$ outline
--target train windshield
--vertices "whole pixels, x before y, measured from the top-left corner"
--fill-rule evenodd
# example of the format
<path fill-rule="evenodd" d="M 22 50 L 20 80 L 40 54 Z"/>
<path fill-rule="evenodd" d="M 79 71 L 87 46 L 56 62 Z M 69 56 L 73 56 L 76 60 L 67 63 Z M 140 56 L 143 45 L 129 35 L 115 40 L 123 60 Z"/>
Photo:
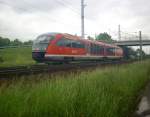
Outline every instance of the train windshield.
<path fill-rule="evenodd" d="M 51 42 L 54 38 L 54 36 L 43 35 L 38 37 L 37 38 L 35 41 L 35 43 L 50 43 L 50 40 Z"/>
<path fill-rule="evenodd" d="M 54 36 L 44 35 L 38 37 L 37 38 L 34 42 L 32 48 L 32 50 L 41 51 L 45 51 L 49 44 L 54 38 Z"/>

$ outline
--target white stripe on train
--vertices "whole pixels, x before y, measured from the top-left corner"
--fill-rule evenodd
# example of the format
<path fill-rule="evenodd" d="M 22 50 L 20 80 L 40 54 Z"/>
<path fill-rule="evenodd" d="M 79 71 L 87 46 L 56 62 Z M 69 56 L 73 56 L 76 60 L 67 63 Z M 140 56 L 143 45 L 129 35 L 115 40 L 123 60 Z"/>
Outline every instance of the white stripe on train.
<path fill-rule="evenodd" d="M 65 55 L 51 54 L 45 54 L 46 59 L 47 58 L 52 57 L 75 57 L 88 58 L 105 58 L 103 57 L 112 58 L 121 58 L 123 56 L 96 56 L 82 55 Z"/>

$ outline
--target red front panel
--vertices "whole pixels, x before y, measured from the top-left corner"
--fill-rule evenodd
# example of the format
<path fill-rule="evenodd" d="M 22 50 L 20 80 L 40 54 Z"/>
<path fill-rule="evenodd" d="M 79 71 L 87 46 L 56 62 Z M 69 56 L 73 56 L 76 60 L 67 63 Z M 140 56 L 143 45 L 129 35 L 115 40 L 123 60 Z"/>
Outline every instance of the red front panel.
<path fill-rule="evenodd" d="M 65 47 L 60 47 L 56 45 L 49 45 L 47 49 L 47 54 L 58 55 L 86 55 L 86 51 L 87 50 L 83 49 L 78 48 L 80 49 L 77 48 Z"/>

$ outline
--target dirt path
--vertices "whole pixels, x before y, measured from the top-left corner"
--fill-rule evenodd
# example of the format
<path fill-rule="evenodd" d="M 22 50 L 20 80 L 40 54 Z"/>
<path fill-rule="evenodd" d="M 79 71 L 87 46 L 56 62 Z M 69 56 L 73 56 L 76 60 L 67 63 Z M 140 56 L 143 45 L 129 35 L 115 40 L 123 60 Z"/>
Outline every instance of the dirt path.
<path fill-rule="evenodd" d="M 136 112 L 135 117 L 150 117 L 150 84 L 149 82 L 148 86 L 147 86 L 142 98 L 138 106 L 138 110 Z"/>

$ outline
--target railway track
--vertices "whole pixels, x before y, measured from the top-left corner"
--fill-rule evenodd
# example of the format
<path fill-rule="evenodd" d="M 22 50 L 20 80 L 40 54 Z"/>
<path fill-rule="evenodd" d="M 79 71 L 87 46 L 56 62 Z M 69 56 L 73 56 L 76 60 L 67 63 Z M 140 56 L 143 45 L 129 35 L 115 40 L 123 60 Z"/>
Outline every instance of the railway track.
<path fill-rule="evenodd" d="M 107 65 L 122 64 L 132 62 L 130 61 L 108 61 L 106 62 L 91 62 L 75 63 L 68 64 L 54 65 L 45 65 L 47 64 L 40 65 L 24 66 L 11 67 L 5 68 L 0 68 L 0 78 L 7 78 L 19 76 L 34 74 L 47 73 L 49 73 L 61 71 L 65 71 L 74 69 L 78 69 L 93 67 Z"/>

